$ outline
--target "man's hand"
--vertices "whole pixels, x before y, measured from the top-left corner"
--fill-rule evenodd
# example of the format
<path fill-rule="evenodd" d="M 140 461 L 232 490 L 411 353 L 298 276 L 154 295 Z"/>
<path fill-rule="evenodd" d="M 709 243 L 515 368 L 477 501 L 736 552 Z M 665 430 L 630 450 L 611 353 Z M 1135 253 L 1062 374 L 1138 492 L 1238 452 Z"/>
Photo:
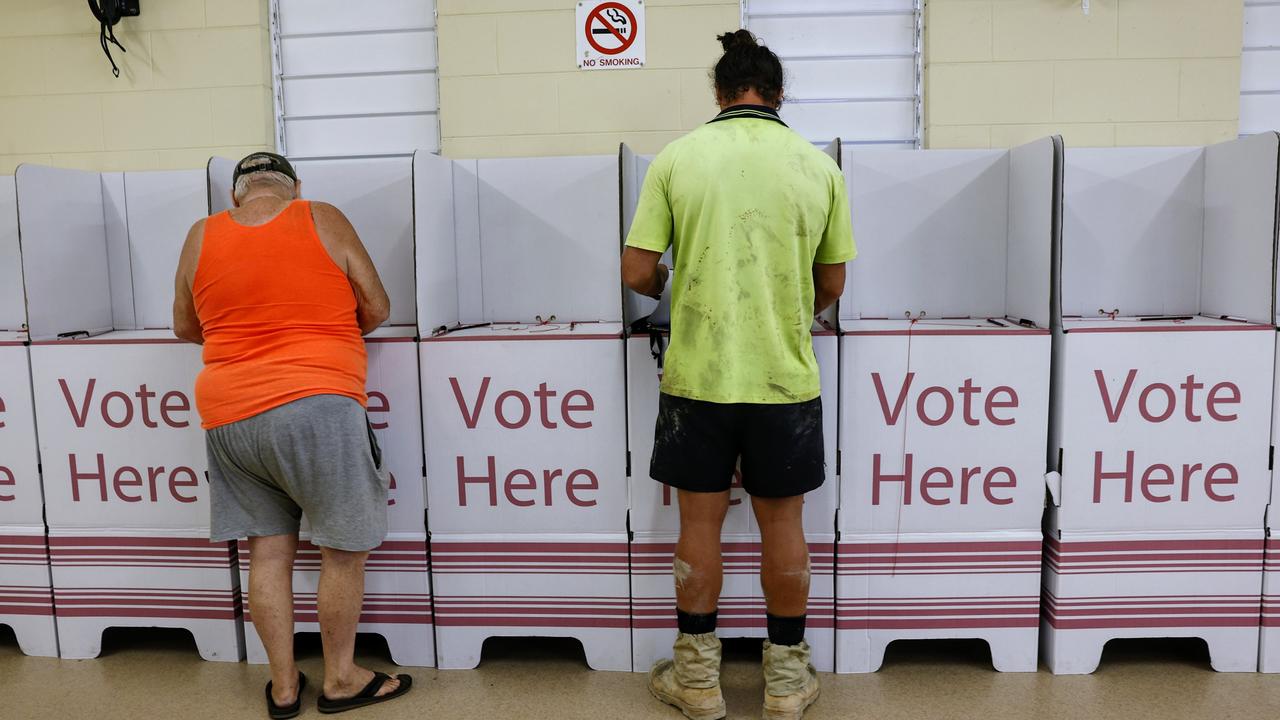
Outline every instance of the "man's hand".
<path fill-rule="evenodd" d="M 624 284 L 637 293 L 656 299 L 660 298 L 671 272 L 667 266 L 660 264 L 661 253 L 627 246 L 623 252 L 621 273 Z"/>

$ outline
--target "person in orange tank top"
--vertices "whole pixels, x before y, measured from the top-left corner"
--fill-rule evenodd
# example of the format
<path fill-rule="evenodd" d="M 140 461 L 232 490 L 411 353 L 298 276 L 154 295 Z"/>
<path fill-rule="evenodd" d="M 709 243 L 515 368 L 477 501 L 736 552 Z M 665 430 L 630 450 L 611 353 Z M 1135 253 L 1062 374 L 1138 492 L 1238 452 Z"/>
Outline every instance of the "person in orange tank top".
<path fill-rule="evenodd" d="M 204 367 L 196 381 L 196 400 L 206 434 L 211 502 L 211 541 L 247 538 L 250 556 L 249 610 L 270 662 L 271 679 L 266 688 L 267 711 L 273 719 L 297 716 L 306 679 L 295 666 L 292 577 L 301 517 L 305 512 L 322 559 L 318 604 L 326 673 L 318 703 L 321 712 L 339 712 L 400 697 L 410 689 L 412 678 L 373 672 L 354 664 L 354 640 L 363 602 L 363 574 L 368 552 L 382 543 L 387 531 L 387 477 L 365 408 L 367 362 L 363 337 L 389 318 L 390 302 L 367 251 L 346 216 L 330 204 L 301 200 L 298 177 L 287 159 L 271 153 L 253 153 L 236 165 L 232 210 L 198 221 L 190 230 L 181 254 L 175 280 L 174 331 L 179 338 L 203 345 Z"/>

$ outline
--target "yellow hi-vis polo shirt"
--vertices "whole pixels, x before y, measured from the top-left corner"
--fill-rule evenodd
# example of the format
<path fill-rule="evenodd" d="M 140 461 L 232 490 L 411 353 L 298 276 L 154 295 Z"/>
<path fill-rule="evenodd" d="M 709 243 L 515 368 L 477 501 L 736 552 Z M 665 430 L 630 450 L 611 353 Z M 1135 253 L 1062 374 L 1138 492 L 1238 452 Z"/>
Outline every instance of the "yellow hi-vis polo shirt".
<path fill-rule="evenodd" d="M 626 245 L 661 253 L 674 243 L 670 341 L 661 389 L 669 395 L 718 403 L 786 404 L 808 401 L 820 396 L 819 373 L 810 335 L 814 314 L 813 263 L 840 264 L 856 257 L 847 193 L 842 173 L 831 158 L 786 126 L 771 107 L 740 105 L 729 108 L 706 125 L 671 143 L 656 157 L 648 171 Z"/>

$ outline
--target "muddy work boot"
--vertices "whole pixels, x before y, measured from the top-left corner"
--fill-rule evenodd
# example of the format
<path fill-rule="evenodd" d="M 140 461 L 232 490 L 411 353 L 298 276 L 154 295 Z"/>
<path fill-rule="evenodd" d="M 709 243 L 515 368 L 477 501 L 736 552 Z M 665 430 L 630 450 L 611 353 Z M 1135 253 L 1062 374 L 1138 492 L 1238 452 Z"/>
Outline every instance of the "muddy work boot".
<path fill-rule="evenodd" d="M 690 720 L 720 720 L 727 715 L 719 681 L 722 652 L 721 643 L 714 633 L 692 635 L 680 633 L 674 645 L 674 658 L 659 660 L 649 673 L 649 691 L 658 699 L 677 708 Z"/>
<path fill-rule="evenodd" d="M 819 683 L 815 669 L 810 663 L 810 646 L 805 642 L 792 646 L 774 645 L 766 640 L 763 651 L 763 667 L 766 689 L 763 710 L 763 720 L 800 720 L 806 709 L 817 700 L 819 693 Z"/>

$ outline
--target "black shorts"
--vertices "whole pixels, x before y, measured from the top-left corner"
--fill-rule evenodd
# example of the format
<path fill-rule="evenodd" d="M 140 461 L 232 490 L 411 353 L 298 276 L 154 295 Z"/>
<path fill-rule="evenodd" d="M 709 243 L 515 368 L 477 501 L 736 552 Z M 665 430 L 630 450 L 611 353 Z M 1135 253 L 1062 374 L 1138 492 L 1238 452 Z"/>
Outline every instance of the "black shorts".
<path fill-rule="evenodd" d="M 824 445 L 821 398 L 794 404 L 721 404 L 672 396 L 664 393 L 660 397 L 650 474 L 652 478 L 677 489 L 694 492 L 721 492 L 729 490 L 739 458 L 743 487 L 750 496 L 774 498 L 799 496 L 819 488 L 825 480 Z"/>

